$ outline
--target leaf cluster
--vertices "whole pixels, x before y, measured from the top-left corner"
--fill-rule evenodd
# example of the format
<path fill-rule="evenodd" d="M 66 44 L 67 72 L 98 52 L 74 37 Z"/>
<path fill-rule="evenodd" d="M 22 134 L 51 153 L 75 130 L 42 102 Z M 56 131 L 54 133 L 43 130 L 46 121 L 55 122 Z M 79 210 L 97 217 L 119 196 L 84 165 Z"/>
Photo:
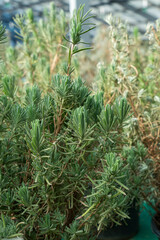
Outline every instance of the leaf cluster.
<path fill-rule="evenodd" d="M 123 129 L 127 122 L 129 115 L 129 106 L 124 98 L 118 100 L 112 105 L 104 105 L 101 94 L 92 95 L 80 79 L 80 78 L 71 84 L 69 77 L 57 75 L 58 82 L 54 81 L 50 93 L 43 97 L 37 85 L 26 89 L 26 95 L 23 104 L 19 103 L 15 92 L 11 91 L 16 88 L 14 78 L 8 78 L 8 82 L 13 88 L 6 88 L 7 77 L 3 78 L 3 90 L 4 94 L 0 97 L 1 109 L 0 119 L 1 139 L 0 144 L 1 152 L 0 156 L 1 174 L 1 201 L 0 208 L 2 213 L 9 217 L 13 216 L 20 232 L 31 239 L 44 239 L 46 235 L 48 239 L 61 239 L 61 237 L 68 239 L 81 239 L 91 233 L 91 226 L 98 223 L 97 229 L 100 230 L 105 226 L 113 222 L 117 223 L 127 216 L 128 205 L 132 198 L 129 194 L 127 173 L 130 169 L 123 159 L 119 157 L 119 152 L 125 144 L 125 136 Z M 81 86 L 79 89 L 79 96 L 76 95 L 77 91 L 77 86 Z M 104 213 L 104 208 L 109 210 Z M 89 107 L 94 110 L 92 113 Z"/>

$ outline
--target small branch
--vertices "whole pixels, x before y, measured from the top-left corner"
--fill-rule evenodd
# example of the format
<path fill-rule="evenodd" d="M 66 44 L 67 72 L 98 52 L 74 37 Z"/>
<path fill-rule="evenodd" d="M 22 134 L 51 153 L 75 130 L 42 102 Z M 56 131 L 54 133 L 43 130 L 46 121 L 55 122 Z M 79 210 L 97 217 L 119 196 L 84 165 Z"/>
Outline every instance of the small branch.
<path fill-rule="evenodd" d="M 159 46 L 160 46 L 160 41 L 157 35 L 156 31 L 152 25 L 152 30 L 154 34 L 155 38 L 156 39 Z"/>
<path fill-rule="evenodd" d="M 50 52 L 50 84 L 51 82 L 51 78 L 56 67 L 59 60 L 59 54 L 61 47 L 61 41 L 58 45 L 58 47 L 54 57 L 52 61 L 52 56 Z"/>
<path fill-rule="evenodd" d="M 54 131 L 54 135 L 57 136 L 60 131 L 62 123 L 62 115 L 63 111 L 62 108 L 62 104 L 60 108 L 59 115 L 57 117 L 57 122 L 54 117 L 54 129 L 55 127 Z M 63 120 L 64 122 L 64 119 Z"/>
<path fill-rule="evenodd" d="M 137 78 L 139 74 L 137 68 L 135 66 L 131 65 L 128 66 L 132 68 L 133 68 L 136 74 L 136 76 Z"/>
<path fill-rule="evenodd" d="M 95 206 L 96 210 L 95 211 L 91 213 L 79 227 L 79 229 L 81 229 L 85 223 L 92 215 L 96 213 L 97 208 L 99 207 L 100 203 L 99 203 Z M 81 218 L 80 216 L 79 219 Z M 77 217 L 77 219 L 78 219 L 78 218 Z"/>
<path fill-rule="evenodd" d="M 107 104 L 110 104 L 114 98 L 116 94 L 115 91 L 114 93 L 110 99 L 108 100 Z"/>
<path fill-rule="evenodd" d="M 68 62 L 67 75 L 68 76 L 70 76 L 70 71 L 72 60 L 73 53 L 74 45 L 72 42 L 69 49 L 70 52 Z"/>
<path fill-rule="evenodd" d="M 61 171 L 56 180 L 56 182 L 53 182 L 52 184 L 52 188 L 56 183 L 57 181 L 62 175 L 64 171 L 67 167 L 69 162 L 67 162 Z"/>

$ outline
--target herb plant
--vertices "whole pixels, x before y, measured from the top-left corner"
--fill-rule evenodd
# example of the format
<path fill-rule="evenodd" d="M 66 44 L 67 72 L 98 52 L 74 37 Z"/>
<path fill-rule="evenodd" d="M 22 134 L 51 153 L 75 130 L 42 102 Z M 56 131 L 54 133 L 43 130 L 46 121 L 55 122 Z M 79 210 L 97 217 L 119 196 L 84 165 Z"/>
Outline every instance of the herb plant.
<path fill-rule="evenodd" d="M 109 24 L 109 34 L 108 34 L 111 45 L 111 63 L 107 65 L 103 64 L 99 64 L 99 72 L 97 88 L 103 90 L 106 103 L 107 102 L 111 102 L 119 96 L 123 95 L 130 104 L 133 117 L 130 122 L 130 131 L 127 132 L 130 144 L 134 146 L 138 139 L 140 141 L 145 145 L 149 156 L 153 161 L 154 163 L 150 169 L 150 173 L 148 176 L 148 182 L 150 189 L 146 188 L 142 194 L 145 201 L 147 201 L 159 214 L 159 196 L 160 192 L 159 185 L 159 161 L 160 157 L 159 144 L 159 98 L 159 69 L 158 65 L 159 53 L 159 31 L 160 33 L 159 25 L 160 27 L 159 20 L 156 21 L 155 27 L 152 25 L 148 25 L 146 35 L 149 39 L 149 42 L 143 42 L 143 46 L 138 37 L 138 33 L 135 29 L 134 35 L 128 33 L 127 25 L 119 19 L 116 19 L 111 16 L 107 20 Z M 146 167 L 148 164 L 148 156 L 146 162 Z"/>
<path fill-rule="evenodd" d="M 3 68 L 4 74 L 16 75 L 16 82 L 21 85 L 29 83 L 32 84 L 38 83 L 40 87 L 43 87 L 43 90 L 47 90 L 47 86 L 51 83 L 52 77 L 57 71 L 61 71 L 63 63 L 65 59 L 66 54 L 65 47 L 65 42 L 64 37 L 68 31 L 68 24 L 63 11 L 58 14 L 54 4 L 50 4 L 50 11 L 44 10 L 43 18 L 39 19 L 36 19 L 31 9 L 27 10 L 25 14 L 21 15 L 16 15 L 14 20 L 16 27 L 19 31 L 15 33 L 19 39 L 24 43 L 22 44 L 19 43 L 15 48 L 9 46 L 6 51 L 6 61 L 5 68 Z"/>
<path fill-rule="evenodd" d="M 83 13 L 84 6 L 81 6 L 75 13 L 71 22 L 70 38 L 65 39 L 70 43 L 65 47 L 68 52 L 68 62 L 63 67 L 64 74 L 57 73 L 53 78 L 47 92 L 45 88 L 35 85 L 26 87 L 24 96 L 19 94 L 25 90 L 17 85 L 17 75 L 4 75 L 1 79 L 0 112 L 0 129 L 1 133 L 0 144 L 0 177 L 1 181 L 0 202 L 1 217 L 0 224 L 1 228 L 0 233 L 1 238 L 23 235 L 24 239 L 43 239 L 70 240 L 96 239 L 97 233 L 102 230 L 105 226 L 110 227 L 114 224 L 120 224 L 123 219 L 128 218 L 127 210 L 134 198 L 138 198 L 139 194 L 148 182 L 148 166 L 144 167 L 144 160 L 147 154 L 144 147 L 140 143 L 135 148 L 130 148 L 126 132 L 131 115 L 129 105 L 125 97 L 118 97 L 112 104 L 104 104 L 102 92 L 92 93 L 85 85 L 81 78 L 73 79 L 72 74 L 73 70 L 72 61 L 74 54 L 89 48 L 79 48 L 81 37 L 84 33 L 83 26 L 90 17 L 89 13 Z M 32 84 L 38 77 L 37 61 L 34 66 L 34 71 L 29 71 Z M 22 29 L 27 27 L 26 21 L 21 17 L 16 20 Z M 28 49 L 30 55 L 25 55 L 24 63 L 28 66 L 28 57 L 36 55 Z M 24 39 L 24 48 L 32 38 L 32 34 Z M 28 19 L 32 24 L 33 16 L 29 10 Z M 50 35 L 45 38 L 45 42 L 51 40 Z M 21 73 L 27 74 L 22 68 Z"/>

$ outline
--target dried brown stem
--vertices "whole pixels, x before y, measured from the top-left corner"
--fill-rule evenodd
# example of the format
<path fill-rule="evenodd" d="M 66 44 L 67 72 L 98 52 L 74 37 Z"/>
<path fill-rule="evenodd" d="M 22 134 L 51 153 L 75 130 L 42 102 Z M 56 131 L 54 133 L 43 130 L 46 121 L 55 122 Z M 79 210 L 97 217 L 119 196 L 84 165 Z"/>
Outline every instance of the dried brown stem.
<path fill-rule="evenodd" d="M 159 46 L 160 46 L 160 41 L 156 32 L 156 31 L 152 25 L 152 30 L 154 34 L 155 38 L 156 39 Z"/>

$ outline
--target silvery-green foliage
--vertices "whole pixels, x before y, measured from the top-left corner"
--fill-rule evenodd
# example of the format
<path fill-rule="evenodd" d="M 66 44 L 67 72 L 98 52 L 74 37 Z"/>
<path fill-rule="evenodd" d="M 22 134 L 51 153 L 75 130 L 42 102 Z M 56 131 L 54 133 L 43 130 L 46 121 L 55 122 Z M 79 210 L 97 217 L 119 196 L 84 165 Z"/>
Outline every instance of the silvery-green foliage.
<path fill-rule="evenodd" d="M 112 52 L 113 52 L 111 65 L 111 69 L 114 73 L 112 77 L 114 78 L 113 80 L 118 86 L 120 83 L 123 88 L 126 86 L 127 88 L 130 83 L 131 82 L 136 80 L 136 74 L 130 65 L 131 65 L 130 60 L 130 47 L 134 42 L 133 40 L 128 33 L 127 24 L 122 22 L 120 19 L 115 18 L 110 15 L 107 20 L 107 21 L 109 25 L 109 37 L 111 41 L 112 45 Z"/>
<path fill-rule="evenodd" d="M 137 140 L 143 142 L 148 151 L 150 157 L 146 158 L 146 162 L 141 165 L 137 170 L 142 171 L 141 173 L 145 178 L 145 173 L 148 178 L 148 183 L 153 187 L 149 194 L 148 189 L 143 189 L 144 193 L 143 194 L 145 200 L 148 199 L 153 208 L 155 207 L 150 200 L 151 199 L 159 205 L 159 196 L 159 188 L 156 182 L 159 182 L 159 159 L 160 155 L 159 146 L 159 130 L 160 132 L 159 123 L 159 87 L 160 79 L 159 68 L 160 26 L 160 20 L 158 20 L 153 24 L 148 24 L 146 35 L 149 39 L 144 41 L 138 40 L 138 33 L 135 29 L 133 35 L 128 33 L 127 25 L 120 20 L 110 16 L 107 20 L 109 27 L 108 37 L 111 43 L 112 50 L 111 59 L 111 63 L 107 65 L 103 64 L 98 65 L 98 71 L 99 83 L 97 84 L 100 90 L 104 91 L 105 101 L 110 102 L 118 96 L 124 96 L 130 104 L 133 118 L 128 119 L 129 127 L 125 128 L 128 139 L 131 145 L 138 147 L 136 144 Z M 115 122 L 113 117 L 110 119 L 106 119 L 102 126 L 110 126 Z M 154 159 L 155 176 L 153 173 L 151 164 L 148 160 L 148 158 Z M 141 179 L 136 175 L 132 182 L 136 182 L 137 186 L 140 186 Z M 140 163 L 140 158 L 135 157 L 135 163 Z M 132 149 L 130 155 L 136 154 Z M 121 108 L 118 107 L 118 113 Z M 137 189 L 136 196 L 139 193 Z"/>

